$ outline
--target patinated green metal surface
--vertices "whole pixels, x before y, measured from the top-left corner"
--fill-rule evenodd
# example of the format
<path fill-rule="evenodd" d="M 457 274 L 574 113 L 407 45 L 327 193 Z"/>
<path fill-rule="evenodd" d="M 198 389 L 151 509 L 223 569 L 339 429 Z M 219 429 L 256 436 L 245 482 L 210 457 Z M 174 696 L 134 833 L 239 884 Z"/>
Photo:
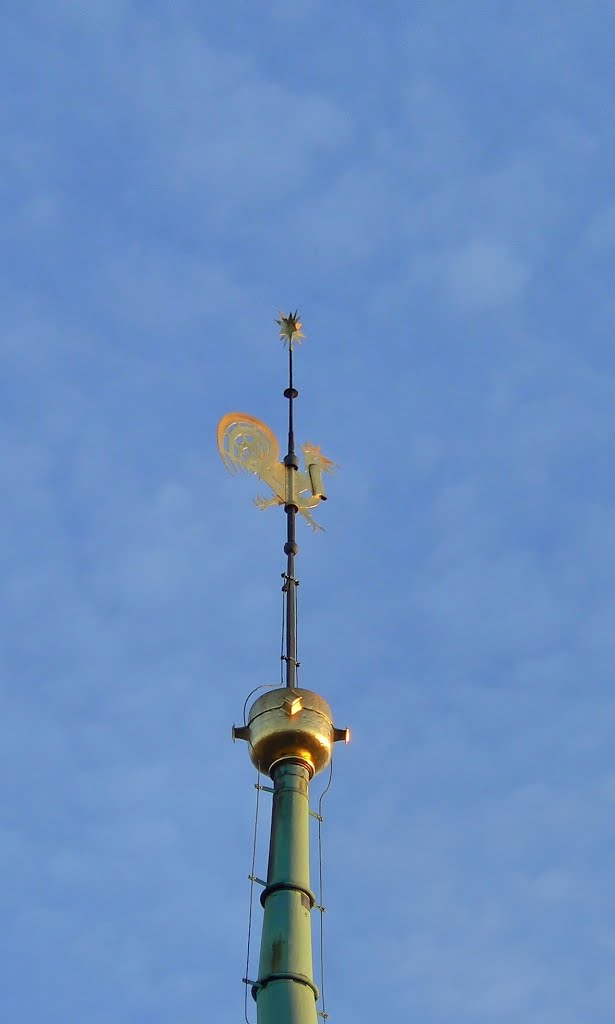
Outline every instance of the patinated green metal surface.
<path fill-rule="evenodd" d="M 264 912 L 258 979 L 254 989 L 257 1005 L 257 1024 L 317 1024 L 316 999 L 318 994 L 313 978 L 311 924 L 311 910 L 314 904 L 314 897 L 310 889 L 309 864 L 309 837 L 308 768 L 303 764 L 285 760 L 272 770 L 274 789 L 267 884 L 262 896 Z"/>

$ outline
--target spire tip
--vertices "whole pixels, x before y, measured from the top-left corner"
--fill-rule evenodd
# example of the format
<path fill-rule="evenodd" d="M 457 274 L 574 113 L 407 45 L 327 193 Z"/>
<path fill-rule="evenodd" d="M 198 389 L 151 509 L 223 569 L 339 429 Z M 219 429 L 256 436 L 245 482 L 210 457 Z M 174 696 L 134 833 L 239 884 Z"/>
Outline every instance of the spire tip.
<path fill-rule="evenodd" d="M 299 318 L 299 310 L 291 311 L 286 315 L 280 310 L 279 317 L 276 321 L 280 329 L 280 336 L 285 344 L 289 344 L 292 349 L 294 343 L 300 344 L 305 337 L 301 329 L 303 325 Z"/>

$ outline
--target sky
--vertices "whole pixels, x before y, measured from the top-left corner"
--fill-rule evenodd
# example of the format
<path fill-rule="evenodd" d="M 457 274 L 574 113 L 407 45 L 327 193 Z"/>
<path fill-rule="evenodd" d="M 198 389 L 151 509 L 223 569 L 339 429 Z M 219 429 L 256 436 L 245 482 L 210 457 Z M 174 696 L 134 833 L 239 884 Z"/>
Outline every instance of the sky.
<path fill-rule="evenodd" d="M 449 1024 L 611 1024 L 615 1018 L 614 694 L 615 616 L 615 358 L 613 331 L 615 5 L 609 0 L 366 2 L 149 0 L 5 0 L 0 17 L 2 100 L 0 111 L 2 562 L 0 637 L 0 998 L 11 1024 L 152 1024 L 242 1021 L 255 779 L 244 745 L 230 742 L 250 690 L 279 680 L 284 513 L 254 509 L 257 481 L 226 474 L 215 445 L 215 423 L 228 410 L 245 410 L 284 434 L 286 361 L 274 321 L 280 309 L 300 308 L 307 337 L 296 355 L 296 438 L 315 442 L 340 466 L 316 515 L 325 533 L 299 526 L 301 684 L 325 695 L 353 742 L 336 753 L 333 783 L 323 802 L 326 1009 L 335 1024 L 378 1020 Z M 266 871 L 267 795 L 262 795 L 256 874 Z M 255 976 L 261 910 L 255 910 L 250 971 Z M 313 783 L 314 807 L 326 779 Z"/>

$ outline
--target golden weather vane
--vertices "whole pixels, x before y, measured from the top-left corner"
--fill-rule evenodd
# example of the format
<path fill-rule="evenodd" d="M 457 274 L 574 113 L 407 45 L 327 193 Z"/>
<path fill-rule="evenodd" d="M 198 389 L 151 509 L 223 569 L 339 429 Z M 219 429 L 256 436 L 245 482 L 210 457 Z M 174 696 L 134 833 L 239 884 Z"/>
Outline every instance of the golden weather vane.
<path fill-rule="evenodd" d="M 280 319 L 276 321 L 280 328 L 280 335 L 289 348 L 290 383 L 284 394 L 289 400 L 289 449 L 284 461 L 279 459 L 280 447 L 276 436 L 265 423 L 248 414 L 237 412 L 228 413 L 219 420 L 217 431 L 218 450 L 229 472 L 242 470 L 253 473 L 272 490 L 274 496 L 266 498 L 259 495 L 255 500 L 257 507 L 263 509 L 282 504 L 287 510 L 294 507 L 308 522 L 314 530 L 323 529 L 312 518 L 311 512 L 326 496 L 323 481 L 323 473 L 333 471 L 336 467 L 334 462 L 323 455 L 319 447 L 307 442 L 299 447 L 304 456 L 305 468 L 300 470 L 294 450 L 294 434 L 292 412 L 293 400 L 298 396 L 292 382 L 292 362 L 293 346 L 303 340 L 302 325 L 295 310 L 286 316 L 280 312 Z"/>

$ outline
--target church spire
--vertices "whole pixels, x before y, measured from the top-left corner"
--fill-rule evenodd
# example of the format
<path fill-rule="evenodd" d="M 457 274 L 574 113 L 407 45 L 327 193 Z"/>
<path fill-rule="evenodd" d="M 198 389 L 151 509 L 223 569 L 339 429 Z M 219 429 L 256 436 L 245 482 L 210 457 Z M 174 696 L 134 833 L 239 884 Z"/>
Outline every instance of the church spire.
<path fill-rule="evenodd" d="M 288 451 L 280 462 L 277 438 L 264 423 L 244 413 L 228 413 L 218 424 L 218 448 L 227 468 L 252 472 L 273 491 L 273 497 L 255 499 L 260 508 L 282 504 L 287 518 L 284 583 L 285 603 L 285 631 L 282 658 L 285 664 L 285 685 L 269 689 L 252 703 L 245 726 L 233 728 L 233 738 L 248 741 L 251 762 L 274 782 L 267 879 L 260 898 L 264 909 L 258 978 L 252 985 L 258 1024 L 316 1024 L 318 991 L 314 979 L 310 914 L 316 899 L 310 887 L 309 856 L 309 783 L 314 776 L 329 765 L 334 741 L 349 739 L 349 730 L 334 728 L 331 707 L 317 692 L 297 686 L 297 617 L 295 560 L 298 550 L 295 536 L 297 514 L 304 516 L 315 530 L 319 528 L 310 513 L 325 497 L 322 476 L 335 467 L 314 444 L 302 444 L 306 469 L 300 469 L 294 439 L 294 403 L 299 395 L 293 384 L 293 347 L 303 339 L 298 312 L 290 313 L 276 321 L 289 352 L 289 384 L 283 393 L 288 400 Z"/>

